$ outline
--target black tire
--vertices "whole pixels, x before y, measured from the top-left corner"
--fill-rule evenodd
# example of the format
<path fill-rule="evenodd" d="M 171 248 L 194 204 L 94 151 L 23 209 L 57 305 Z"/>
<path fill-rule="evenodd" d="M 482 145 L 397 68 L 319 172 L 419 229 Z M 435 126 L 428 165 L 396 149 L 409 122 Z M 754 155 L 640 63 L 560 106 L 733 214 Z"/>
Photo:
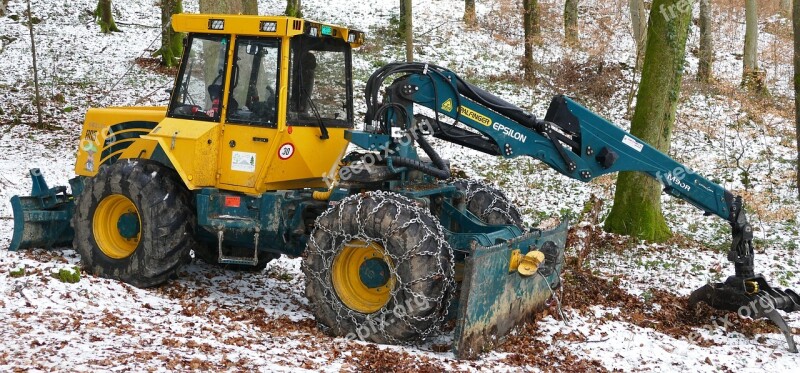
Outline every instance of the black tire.
<path fill-rule="evenodd" d="M 221 267 L 228 270 L 250 272 L 259 272 L 265 269 L 268 263 L 281 255 L 262 251 L 258 253 L 258 263 L 254 266 L 234 264 L 221 264 L 217 261 L 219 256 L 217 247 L 208 245 L 197 245 L 194 249 L 196 259 L 199 259 L 209 264 Z M 224 256 L 252 257 L 252 249 L 233 247 L 228 247 L 223 245 L 223 252 Z"/>
<path fill-rule="evenodd" d="M 80 255 L 84 269 L 97 276 L 120 280 L 138 287 L 148 287 L 161 284 L 176 276 L 180 267 L 191 260 L 190 251 L 194 245 L 195 214 L 191 207 L 191 195 L 175 171 L 153 161 L 134 159 L 130 160 L 120 160 L 110 166 L 101 168 L 96 176 L 86 181 L 85 189 L 77 198 L 75 212 L 71 222 L 75 232 L 73 245 Z M 102 227 L 120 222 L 102 221 L 97 210 L 101 202 L 124 197 L 134 205 L 139 218 L 138 241 L 133 237 L 133 252 L 123 257 L 108 256 L 109 252 L 117 249 L 100 233 L 95 232 L 96 224 Z M 101 241 L 106 243 L 102 249 L 98 244 L 98 233 Z"/>
<path fill-rule="evenodd" d="M 457 179 L 452 182 L 457 188 L 465 193 L 466 198 L 467 210 L 478 217 L 482 221 L 487 224 L 494 225 L 513 225 L 524 230 L 523 220 L 521 214 L 517 208 L 505 195 L 501 190 L 487 183 L 470 179 Z"/>
<path fill-rule="evenodd" d="M 305 275 L 306 293 L 317 321 L 322 329 L 332 335 L 381 343 L 404 343 L 423 339 L 437 333 L 445 320 L 455 287 L 452 249 L 444 238 L 443 229 L 437 219 L 410 199 L 389 192 L 372 192 L 348 197 L 318 217 L 308 243 L 302 268 Z M 387 285 L 389 296 L 385 304 L 376 311 L 367 313 L 352 309 L 343 301 L 334 285 L 332 268 L 338 255 L 344 250 L 345 244 L 354 241 L 377 243 L 382 255 L 391 259 L 393 266 L 387 266 L 393 286 Z"/>

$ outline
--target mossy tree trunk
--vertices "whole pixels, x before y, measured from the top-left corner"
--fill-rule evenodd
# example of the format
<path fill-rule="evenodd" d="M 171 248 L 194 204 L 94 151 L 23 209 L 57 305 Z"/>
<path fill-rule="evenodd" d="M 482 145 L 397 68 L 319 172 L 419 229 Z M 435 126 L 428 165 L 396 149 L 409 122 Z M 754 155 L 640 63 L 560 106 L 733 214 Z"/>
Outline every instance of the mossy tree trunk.
<path fill-rule="evenodd" d="M 412 0 L 403 0 L 404 4 L 405 4 L 403 8 L 404 12 L 404 17 L 405 21 L 404 28 L 405 47 L 406 53 L 406 62 L 413 62 L 413 50 L 414 46 L 413 39 L 413 27 L 412 4 Z"/>
<path fill-rule="evenodd" d="M 632 26 L 632 32 L 636 47 L 636 66 L 641 68 L 645 51 L 647 39 L 647 24 L 648 22 L 646 9 L 643 0 L 629 0 L 629 8 Z"/>
<path fill-rule="evenodd" d="M 637 96 L 637 104 L 631 124 L 631 133 L 663 152 L 668 152 L 682 79 L 686 43 L 692 12 L 679 12 L 675 18 L 668 19 L 659 15 L 658 10 L 662 5 L 666 7 L 676 6 L 686 0 L 654 0 L 651 12 L 641 81 Z M 660 203 L 662 187 L 657 181 L 642 173 L 630 172 L 622 172 L 617 181 L 613 207 L 604 224 L 607 231 L 629 235 L 650 241 L 660 242 L 669 238 L 671 234 L 663 216 Z"/>
<path fill-rule="evenodd" d="M 302 9 L 301 0 L 287 0 L 287 5 L 284 13 L 288 16 L 302 18 Z"/>
<path fill-rule="evenodd" d="M 524 39 L 524 57 L 523 66 L 526 80 L 530 82 L 534 81 L 535 62 L 533 58 L 533 46 L 541 41 L 541 31 L 538 4 L 538 0 L 523 0 L 523 17 Z"/>
<path fill-rule="evenodd" d="M 797 160 L 796 179 L 798 191 L 798 198 L 800 198 L 800 0 L 793 0 L 793 14 L 792 18 L 793 22 L 794 40 L 794 80 L 795 102 L 796 139 L 797 151 Z"/>
<path fill-rule="evenodd" d="M 713 77 L 714 48 L 713 35 L 713 20 L 711 14 L 711 0 L 700 0 L 700 12 L 699 25 L 700 31 L 699 54 L 698 81 L 708 84 L 712 81 Z"/>
<path fill-rule="evenodd" d="M 182 0 L 161 0 L 162 43 L 160 49 L 153 56 L 161 56 L 161 65 L 168 67 L 178 66 L 183 51 L 183 34 L 174 31 L 171 25 L 171 19 L 172 15 L 183 12 L 182 4 Z"/>
<path fill-rule="evenodd" d="M 463 19 L 466 25 L 470 26 L 474 26 L 476 22 L 475 0 L 465 0 L 465 9 Z"/>
<path fill-rule="evenodd" d="M 793 12 L 792 9 L 793 5 L 792 4 L 792 0 L 781 0 L 780 6 L 782 14 L 788 19 L 792 19 Z"/>
<path fill-rule="evenodd" d="M 744 46 L 743 67 L 743 73 L 741 85 L 746 91 L 765 96 L 770 95 L 766 83 L 766 76 L 765 71 L 760 69 L 758 65 L 758 9 L 757 0 L 745 0 L 746 8 L 746 26 Z"/>
<path fill-rule="evenodd" d="M 579 0 L 565 0 L 564 17 L 564 21 L 565 41 L 568 46 L 576 46 L 579 42 L 578 19 L 578 4 Z"/>
<path fill-rule="evenodd" d="M 234 14 L 245 14 L 254 15 L 258 14 L 258 5 L 257 0 L 227 0 L 223 1 L 217 0 L 200 0 L 199 3 L 200 13 Z"/>
<path fill-rule="evenodd" d="M 406 8 L 405 10 L 406 5 L 405 0 L 399 0 L 399 9 L 398 22 L 399 20 L 398 27 L 398 37 L 404 37 L 406 29 Z"/>
<path fill-rule="evenodd" d="M 101 29 L 101 33 L 121 32 L 121 30 L 117 27 L 113 17 L 112 8 L 112 0 L 98 0 L 98 3 L 94 13 L 95 18 L 97 22 Z"/>

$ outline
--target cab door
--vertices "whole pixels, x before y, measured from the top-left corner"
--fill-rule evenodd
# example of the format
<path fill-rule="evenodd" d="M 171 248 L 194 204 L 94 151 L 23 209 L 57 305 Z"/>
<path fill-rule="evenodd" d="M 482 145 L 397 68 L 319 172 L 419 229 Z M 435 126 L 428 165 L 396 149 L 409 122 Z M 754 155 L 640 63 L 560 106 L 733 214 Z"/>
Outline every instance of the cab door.
<path fill-rule="evenodd" d="M 258 175 L 263 174 L 269 165 L 270 157 L 276 146 L 275 141 L 278 129 L 278 111 L 281 46 L 281 41 L 277 38 L 247 37 L 236 37 L 230 63 L 230 75 L 222 139 L 220 146 L 219 183 L 223 188 L 252 192 L 257 189 Z"/>

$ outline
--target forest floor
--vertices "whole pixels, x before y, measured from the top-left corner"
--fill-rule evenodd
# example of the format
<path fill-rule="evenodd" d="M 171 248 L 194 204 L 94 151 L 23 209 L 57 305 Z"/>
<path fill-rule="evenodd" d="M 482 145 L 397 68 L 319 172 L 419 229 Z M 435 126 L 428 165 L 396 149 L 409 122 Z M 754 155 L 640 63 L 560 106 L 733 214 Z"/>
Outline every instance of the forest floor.
<path fill-rule="evenodd" d="M 13 226 L 10 204 L 0 205 L 0 370 L 62 370 L 67 371 L 126 370 L 393 371 L 400 367 L 421 371 L 606 371 L 795 371 L 800 357 L 787 351 L 784 337 L 770 324 L 704 308 L 689 310 L 687 294 L 706 283 L 723 279 L 734 271 L 727 261 L 728 223 L 714 217 L 705 217 L 687 203 L 665 196 L 662 208 L 675 238 L 663 244 L 651 244 L 601 232 L 602 223 L 612 203 L 615 177 L 607 176 L 585 184 L 565 178 L 532 159 L 500 160 L 435 140 L 434 145 L 469 177 L 487 180 L 503 188 L 523 212 L 529 225 L 563 214 L 575 216 L 560 296 L 564 318 L 552 307 L 516 332 L 499 348 L 473 361 L 459 361 L 443 347 L 453 336 L 446 334 L 435 341 L 408 346 L 387 346 L 328 337 L 318 330 L 304 294 L 300 259 L 280 258 L 258 273 L 231 272 L 197 261 L 186 267 L 179 278 L 154 289 L 141 289 L 82 273 L 78 283 L 61 282 L 51 274 L 80 265 L 80 256 L 69 248 L 7 252 Z M 0 180 L 0 202 L 31 191 L 28 168 L 40 168 L 51 185 L 66 185 L 73 174 L 75 147 L 85 111 L 92 106 L 166 105 L 173 76 L 147 62 L 161 37 L 159 12 L 151 0 L 114 2 L 115 16 L 124 32 L 101 36 L 90 15 L 95 0 L 32 0 L 46 130 L 36 128 L 29 40 L 23 1 L 10 0 L 9 16 L 0 18 Z M 756 232 L 756 268 L 778 287 L 800 288 L 798 261 L 800 206 L 796 197 L 790 24 L 766 5 L 761 17 L 760 56 L 772 97 L 751 97 L 739 91 L 744 16 L 733 0 L 716 0 L 716 82 L 709 87 L 695 83 L 698 29 L 692 25 L 684 81 L 670 155 L 702 175 L 745 197 Z M 580 2 L 581 47 L 563 47 L 560 16 L 563 0 L 541 1 L 544 23 L 542 44 L 536 48 L 537 84 L 525 84 L 520 74 L 522 32 L 517 0 L 477 1 L 479 25 L 468 29 L 461 23 L 462 0 L 415 2 L 416 59 L 448 67 L 476 85 L 541 116 L 553 94 L 565 93 L 622 127 L 629 128 L 629 96 L 638 79 L 633 68 L 634 49 L 624 0 Z M 307 1 L 302 2 L 308 18 L 343 24 L 366 31 L 368 43 L 354 53 L 357 122 L 364 116 L 363 87 L 370 73 L 386 63 L 402 59 L 403 49 L 388 27 L 397 2 Z M 604 202 L 597 221 L 582 213 L 592 195 Z M 260 2 L 261 14 L 282 13 L 280 2 Z M 795 334 L 800 326 L 800 314 L 785 315 Z M 187 12 L 197 12 L 196 0 L 183 0 Z"/>

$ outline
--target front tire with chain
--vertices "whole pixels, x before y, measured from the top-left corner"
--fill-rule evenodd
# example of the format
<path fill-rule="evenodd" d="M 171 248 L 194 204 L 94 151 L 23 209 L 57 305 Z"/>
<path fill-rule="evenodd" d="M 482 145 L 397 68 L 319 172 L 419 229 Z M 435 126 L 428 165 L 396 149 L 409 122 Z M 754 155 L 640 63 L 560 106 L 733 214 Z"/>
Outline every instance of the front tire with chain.
<path fill-rule="evenodd" d="M 158 285 L 176 276 L 180 267 L 191 260 L 189 253 L 194 243 L 195 216 L 191 207 L 190 194 L 175 171 L 153 161 L 136 159 L 124 159 L 106 167 L 102 167 L 96 176 L 86 181 L 85 190 L 76 198 L 76 209 L 71 222 L 75 232 L 73 246 L 81 256 L 82 265 L 89 272 L 97 276 L 120 280 L 138 287 L 148 287 Z"/>
<path fill-rule="evenodd" d="M 393 193 L 379 191 L 348 197 L 318 217 L 307 246 L 303 268 L 306 279 L 306 294 L 310 301 L 316 319 L 322 328 L 332 335 L 381 343 L 402 343 L 423 339 L 437 333 L 445 320 L 455 286 L 453 278 L 453 252 L 444 237 L 444 231 L 437 219 L 410 199 Z"/>

